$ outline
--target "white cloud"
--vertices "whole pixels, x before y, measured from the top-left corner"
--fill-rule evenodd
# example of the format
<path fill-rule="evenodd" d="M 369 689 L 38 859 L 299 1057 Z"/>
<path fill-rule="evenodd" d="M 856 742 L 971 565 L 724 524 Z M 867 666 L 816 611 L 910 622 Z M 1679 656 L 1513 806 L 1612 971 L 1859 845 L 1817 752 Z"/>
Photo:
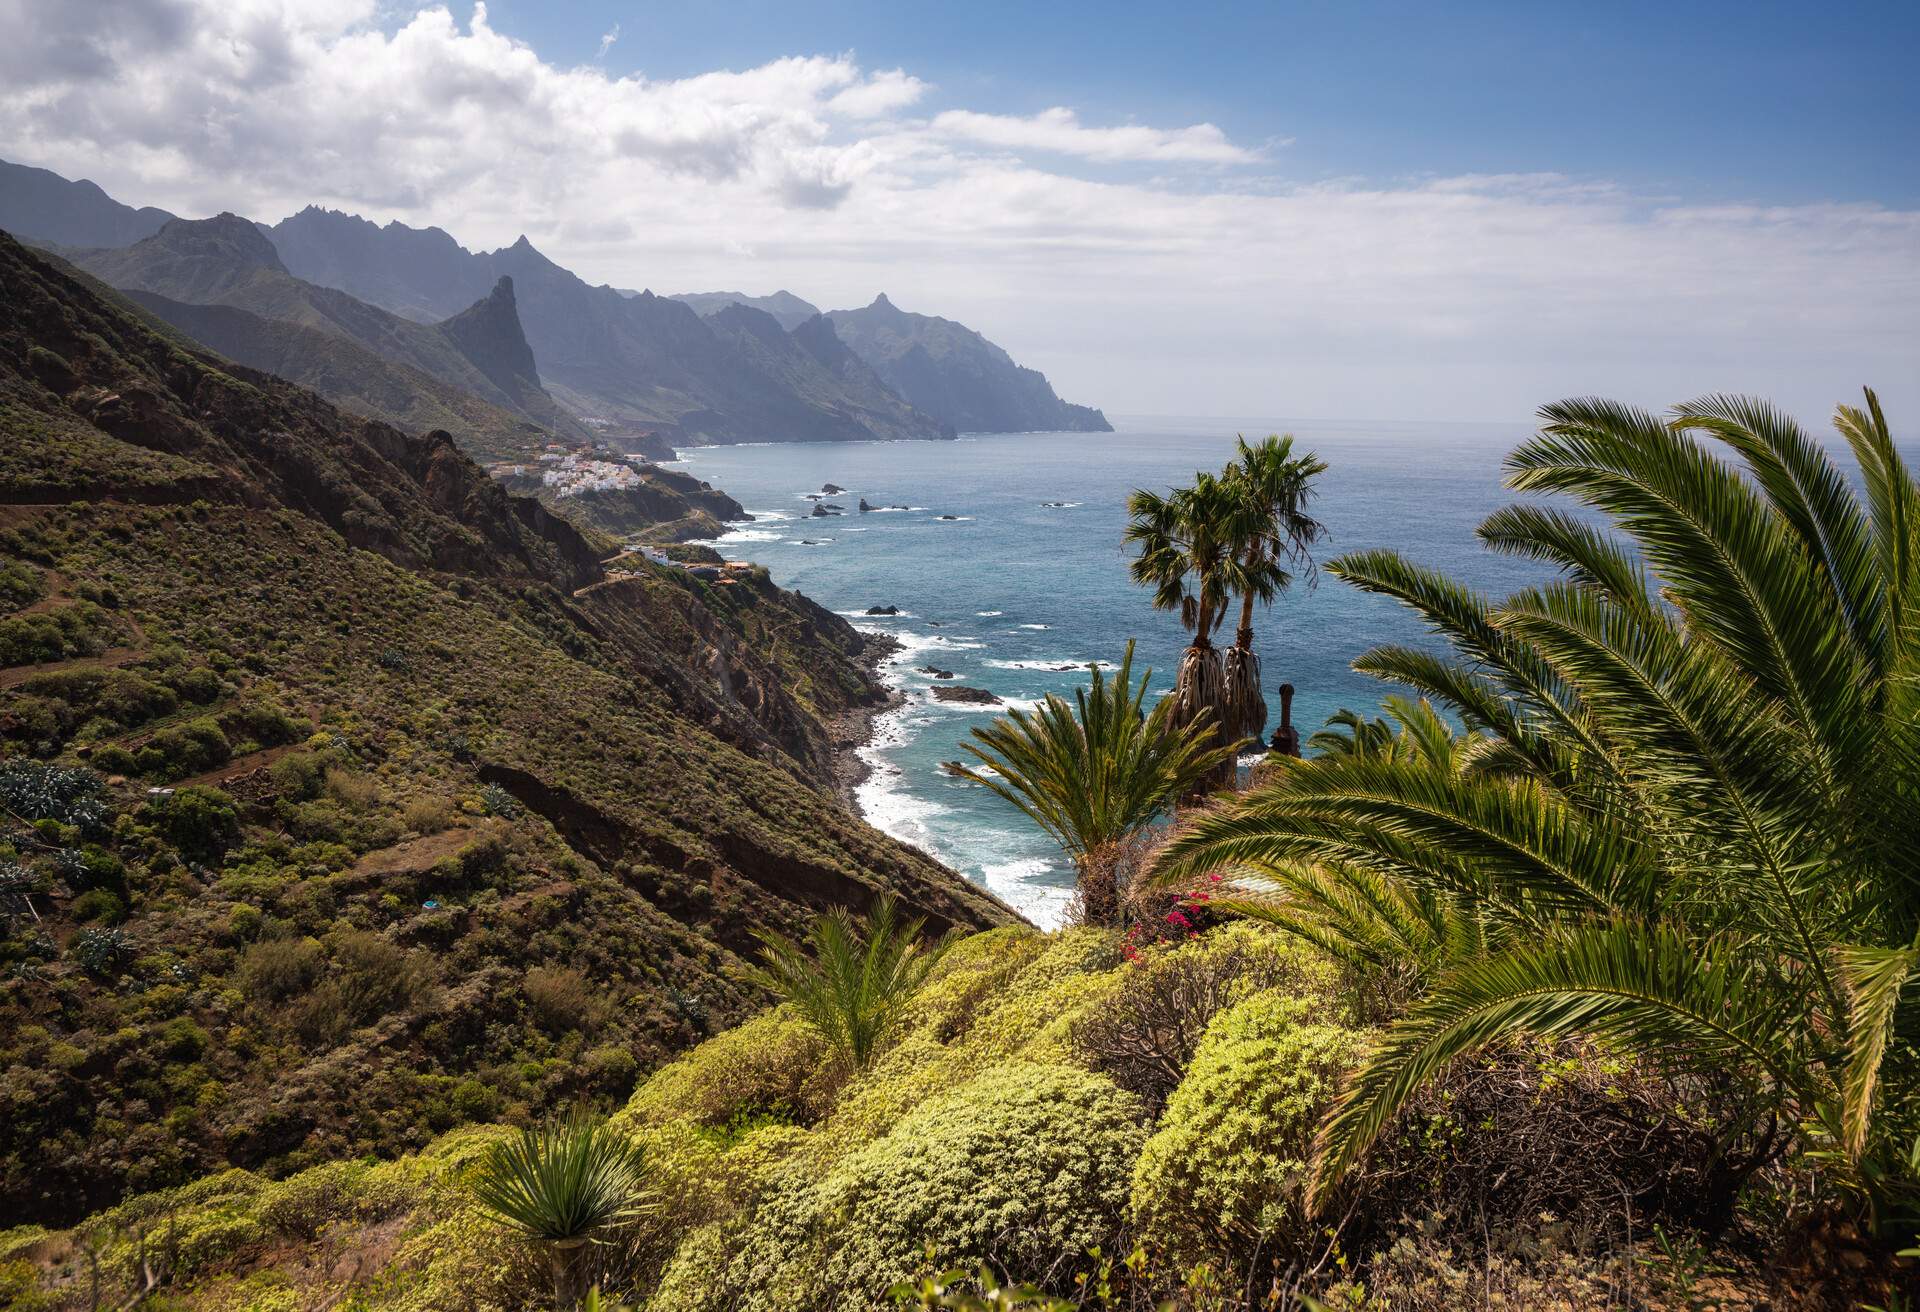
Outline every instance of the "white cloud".
<path fill-rule="evenodd" d="M 1133 125 L 1099 128 L 1082 126 L 1073 110 L 1055 106 L 1028 117 L 989 114 L 962 110 L 947 111 L 936 116 L 931 125 L 936 134 L 999 147 L 1081 157 L 1102 162 L 1137 161 L 1220 164 L 1248 164 L 1258 161 L 1260 154 L 1234 145 L 1217 126 L 1207 123 L 1172 130 Z"/>
<path fill-rule="evenodd" d="M 882 119 L 919 101 L 930 90 L 927 84 L 899 69 L 879 71 L 836 94 L 828 103 L 828 109 L 833 113 L 856 119 Z"/>
<path fill-rule="evenodd" d="M 597 51 L 596 58 L 604 58 L 614 44 L 618 41 L 620 34 L 620 26 L 617 21 L 600 39 Z"/>
<path fill-rule="evenodd" d="M 1090 127 L 1063 109 L 1023 118 L 953 108 L 927 115 L 932 89 L 906 69 L 866 70 L 852 55 L 780 59 L 757 67 L 665 81 L 555 65 L 491 27 L 482 8 L 463 19 L 436 6 L 384 24 L 375 0 L 99 0 L 87 6 L 0 1 L 0 156 L 95 180 L 120 199 L 200 215 L 228 208 L 270 221 L 312 202 L 449 230 L 472 247 L 505 244 L 522 234 L 591 281 L 662 290 L 789 288 L 826 306 L 863 304 L 883 288 L 901 305 L 967 321 L 1050 375 L 1064 396 L 1126 412 L 1518 419 L 1555 396 L 1597 391 L 1656 406 L 1716 388 L 1768 393 L 1812 419 L 1866 381 L 1920 414 L 1920 213 L 1864 205 L 1710 206 L 1632 194 L 1602 179 L 1542 174 L 1297 185 L 1215 128 Z"/>

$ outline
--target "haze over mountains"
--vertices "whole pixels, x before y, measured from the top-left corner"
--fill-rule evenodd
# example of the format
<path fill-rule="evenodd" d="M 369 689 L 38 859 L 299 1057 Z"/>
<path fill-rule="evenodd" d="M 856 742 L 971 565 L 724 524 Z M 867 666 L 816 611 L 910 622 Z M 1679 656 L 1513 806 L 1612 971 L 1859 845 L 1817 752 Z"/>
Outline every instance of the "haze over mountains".
<path fill-rule="evenodd" d="M 149 298 L 146 307 L 191 334 L 207 333 L 247 353 L 258 367 L 279 367 L 345 405 L 405 424 L 414 413 L 457 413 L 462 407 L 444 393 L 402 398 L 406 369 L 572 438 L 581 432 L 574 415 L 635 444 L 651 434 L 655 452 L 665 443 L 933 438 L 1004 422 L 1026 429 L 1107 429 L 1099 412 L 1060 403 L 1038 373 L 1020 368 L 984 339 L 944 320 L 902 315 L 893 333 L 861 332 L 860 341 L 841 341 L 840 322 L 786 291 L 765 298 L 715 292 L 670 298 L 591 285 L 542 256 L 525 238 L 496 252 L 470 252 L 443 230 L 384 225 L 313 206 L 269 227 L 228 215 L 179 227 L 165 211 L 130 209 L 94 187 L 41 170 L 0 166 L 0 228 L 50 245 L 113 285 L 185 306 L 216 304 L 355 343 L 386 362 L 377 366 L 343 347 L 280 326 L 262 331 L 231 315 L 191 314 Z M 490 329 L 498 350 L 478 353 L 511 364 L 505 379 L 477 366 L 440 320 L 501 321 L 475 311 L 501 294 L 502 279 L 518 330 Z M 921 324 L 932 334 L 918 353 L 906 338 Z"/>

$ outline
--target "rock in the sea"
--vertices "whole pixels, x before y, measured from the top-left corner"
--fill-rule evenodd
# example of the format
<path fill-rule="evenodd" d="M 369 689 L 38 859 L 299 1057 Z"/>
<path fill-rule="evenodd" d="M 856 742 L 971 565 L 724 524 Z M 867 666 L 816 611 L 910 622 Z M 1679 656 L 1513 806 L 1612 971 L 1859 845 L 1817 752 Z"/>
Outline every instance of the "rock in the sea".
<path fill-rule="evenodd" d="M 824 503 L 815 503 L 809 517 L 824 517 L 837 516 L 843 513 L 840 509 L 830 507 Z"/>
<path fill-rule="evenodd" d="M 895 605 L 891 605 L 869 607 L 865 613 L 871 616 L 891 616 L 899 614 L 899 608 Z"/>
<path fill-rule="evenodd" d="M 955 521 L 960 517 L 949 514 L 943 514 L 936 517 L 937 519 L 945 521 Z"/>
<path fill-rule="evenodd" d="M 949 775 L 962 778 L 966 777 L 963 772 L 970 768 L 965 762 L 954 760 L 942 762 L 940 768 Z"/>
<path fill-rule="evenodd" d="M 873 509 L 863 496 L 858 503 L 858 511 L 861 513 L 870 513 Z"/>
<path fill-rule="evenodd" d="M 929 675 L 936 679 L 951 679 L 956 677 L 954 672 L 929 665 L 924 667 L 919 667 L 919 672 Z"/>
<path fill-rule="evenodd" d="M 988 705 L 1002 705 L 1002 699 L 988 690 L 960 685 L 961 686 L 936 687 L 931 690 L 933 697 L 943 702 Z"/>
<path fill-rule="evenodd" d="M 845 493 L 845 489 L 831 482 L 823 483 L 820 491 L 822 495 L 832 495 Z"/>

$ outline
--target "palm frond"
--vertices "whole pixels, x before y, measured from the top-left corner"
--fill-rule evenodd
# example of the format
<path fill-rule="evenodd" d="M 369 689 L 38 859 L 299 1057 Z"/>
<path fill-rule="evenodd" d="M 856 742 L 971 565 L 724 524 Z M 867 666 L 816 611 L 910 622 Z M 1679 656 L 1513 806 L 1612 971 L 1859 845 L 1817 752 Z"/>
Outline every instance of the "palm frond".
<path fill-rule="evenodd" d="M 1675 924 L 1628 919 L 1596 921 L 1568 930 L 1537 946 L 1517 946 L 1449 973 L 1389 1031 L 1358 1068 L 1319 1135 L 1313 1169 L 1312 1194 L 1323 1201 L 1343 1173 L 1360 1158 L 1419 1089 L 1454 1061 L 1510 1037 L 1588 1034 L 1626 1042 L 1643 1051 L 1663 1053 L 1763 1084 L 1794 1086 L 1800 1066 L 1779 1041 L 1780 1008 L 1776 992 L 1752 985 L 1756 967 L 1730 938 L 1701 939 Z"/>

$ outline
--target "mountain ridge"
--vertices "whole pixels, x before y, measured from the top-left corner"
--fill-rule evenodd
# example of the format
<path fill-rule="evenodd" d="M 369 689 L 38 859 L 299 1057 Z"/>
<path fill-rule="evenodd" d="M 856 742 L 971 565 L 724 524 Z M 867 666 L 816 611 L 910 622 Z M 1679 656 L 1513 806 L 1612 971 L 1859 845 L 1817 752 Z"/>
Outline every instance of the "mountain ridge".
<path fill-rule="evenodd" d="M 1111 432 L 1113 427 L 1099 410 L 1062 401 L 1042 373 L 1017 364 L 1005 350 L 959 322 L 900 310 L 883 291 L 866 308 L 828 312 L 827 316 L 848 346 L 865 360 L 890 387 L 914 405 L 962 431 L 1005 432 L 1038 431 Z"/>
<path fill-rule="evenodd" d="M 524 418 L 556 436 L 576 441 L 587 440 L 591 432 L 543 390 L 537 373 L 516 373 L 532 364 L 518 325 L 511 288 L 496 299 L 498 284 L 472 307 L 440 324 L 425 324 L 397 316 L 338 290 L 311 283 L 289 272 L 272 241 L 259 226 L 229 213 L 206 220 L 172 220 L 156 234 L 122 250 L 87 252 L 75 256 L 77 265 L 119 289 L 152 293 L 188 305 L 221 304 L 351 341 L 390 362 L 412 369 Z"/>

